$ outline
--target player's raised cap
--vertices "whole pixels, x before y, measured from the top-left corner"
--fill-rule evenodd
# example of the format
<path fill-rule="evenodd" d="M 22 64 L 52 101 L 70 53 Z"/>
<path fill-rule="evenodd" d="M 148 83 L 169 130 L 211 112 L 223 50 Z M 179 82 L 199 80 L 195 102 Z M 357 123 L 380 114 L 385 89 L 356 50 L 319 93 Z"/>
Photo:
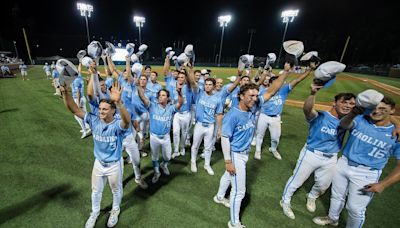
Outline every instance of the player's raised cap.
<path fill-rule="evenodd" d="M 99 58 L 101 56 L 103 48 L 102 48 L 101 44 L 97 41 L 92 41 L 88 46 L 87 48 L 88 52 L 87 50 L 88 55 L 95 59 Z"/>
<path fill-rule="evenodd" d="M 174 49 L 171 48 L 173 47 L 167 47 L 165 50 L 166 54 L 167 54 Z"/>
<path fill-rule="evenodd" d="M 170 53 L 169 51 L 167 55 L 169 59 L 173 58 L 175 54 L 175 51 L 170 51 Z"/>
<path fill-rule="evenodd" d="M 312 61 L 313 58 L 321 59 L 318 56 L 318 52 L 316 51 L 311 51 L 307 53 L 300 58 L 300 61 Z"/>
<path fill-rule="evenodd" d="M 184 52 L 188 58 L 189 58 L 193 57 L 194 51 L 194 49 L 192 44 L 189 44 L 185 47 Z"/>
<path fill-rule="evenodd" d="M 241 70 L 245 70 L 243 69 L 248 68 L 253 64 L 254 56 L 254 55 L 245 54 L 245 55 L 240 56 L 238 63 L 238 69 Z"/>
<path fill-rule="evenodd" d="M 145 44 L 143 44 L 139 46 L 137 54 L 138 56 L 138 52 L 140 56 L 141 55 L 148 49 L 148 46 Z"/>
<path fill-rule="evenodd" d="M 139 62 L 139 59 L 137 55 L 136 54 L 132 54 L 131 59 L 132 63 L 136 63 Z"/>
<path fill-rule="evenodd" d="M 127 57 L 131 57 L 134 53 L 134 49 L 135 45 L 134 43 L 129 43 L 126 45 Z"/>
<path fill-rule="evenodd" d="M 114 54 L 115 54 L 116 50 L 115 52 L 115 46 L 111 43 L 107 41 L 105 41 L 106 51 L 107 54 L 111 56 Z"/>
<path fill-rule="evenodd" d="M 173 61 L 177 60 L 178 57 L 177 56 L 173 56 L 172 59 Z"/>
<path fill-rule="evenodd" d="M 177 62 L 179 66 L 180 66 L 189 61 L 189 59 L 186 55 L 185 53 L 181 53 L 177 58 Z"/>
<path fill-rule="evenodd" d="M 236 80 L 237 76 L 230 76 L 227 78 L 231 81 L 229 82 L 234 82 Z"/>
<path fill-rule="evenodd" d="M 275 53 L 268 53 L 267 57 L 267 61 L 266 64 L 268 65 L 273 64 L 276 60 L 277 57 L 276 57 Z"/>
<path fill-rule="evenodd" d="M 74 79 L 78 76 L 78 71 L 74 64 L 69 61 L 65 59 L 59 59 L 56 63 L 56 69 L 59 73 L 60 75 L 60 79 L 59 80 L 62 85 L 64 81 L 67 85 L 70 85 Z"/>
<path fill-rule="evenodd" d="M 322 64 L 315 70 L 314 74 L 314 78 L 323 82 L 326 82 L 330 80 L 338 74 L 338 73 L 343 72 L 346 67 L 346 65 L 342 63 L 335 61 L 329 61 Z"/>
<path fill-rule="evenodd" d="M 284 50 L 289 54 L 293 55 L 297 58 L 303 54 L 304 48 L 303 42 L 294 40 L 284 41 L 283 46 Z"/>
<path fill-rule="evenodd" d="M 137 76 L 135 77 L 139 77 L 141 76 L 142 68 L 143 70 L 143 65 L 141 63 L 137 62 L 133 64 L 131 70 L 132 70 L 132 74 L 133 73 Z"/>
<path fill-rule="evenodd" d="M 87 52 L 84 50 L 80 50 L 77 54 L 77 58 L 78 58 L 80 62 L 85 55 L 86 57 Z"/>
<path fill-rule="evenodd" d="M 201 72 L 202 75 L 208 74 L 209 73 L 207 69 L 202 69 Z"/>
<path fill-rule="evenodd" d="M 93 61 L 90 57 L 86 56 L 87 57 L 83 57 L 81 61 L 82 65 L 86 67 L 89 67 L 91 63 L 92 65 Z"/>
<path fill-rule="evenodd" d="M 381 102 L 384 97 L 384 95 L 377 91 L 372 89 L 368 89 L 358 94 L 356 100 L 356 105 L 363 108 L 372 110 L 373 109 Z"/>

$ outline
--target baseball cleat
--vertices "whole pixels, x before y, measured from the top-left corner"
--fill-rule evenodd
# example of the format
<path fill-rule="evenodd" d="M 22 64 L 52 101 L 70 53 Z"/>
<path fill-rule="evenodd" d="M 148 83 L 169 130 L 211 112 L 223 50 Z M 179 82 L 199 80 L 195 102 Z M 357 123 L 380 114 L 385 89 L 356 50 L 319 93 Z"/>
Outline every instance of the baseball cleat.
<path fill-rule="evenodd" d="M 230 208 L 230 203 L 229 199 L 225 198 L 219 199 L 217 195 L 213 197 L 214 202 L 220 204 L 221 204 L 226 207 L 229 208 Z"/>
<path fill-rule="evenodd" d="M 185 155 L 185 148 L 182 148 L 180 152 L 180 155 L 183 156 Z"/>
<path fill-rule="evenodd" d="M 203 160 L 205 157 L 205 153 L 204 152 L 200 154 L 200 156 Z"/>
<path fill-rule="evenodd" d="M 83 139 L 87 137 L 91 134 L 91 131 L 89 130 L 85 131 L 82 133 L 81 139 Z"/>
<path fill-rule="evenodd" d="M 309 212 L 315 212 L 316 208 L 316 202 L 315 204 L 316 199 L 308 197 L 307 196 L 307 200 L 306 207 Z"/>
<path fill-rule="evenodd" d="M 141 153 L 141 157 L 147 157 L 148 155 L 149 154 L 143 151 L 139 152 Z"/>
<path fill-rule="evenodd" d="M 235 225 L 233 225 L 229 220 L 228 224 L 228 228 L 245 228 L 245 226 L 240 223 L 240 222 Z"/>
<path fill-rule="evenodd" d="M 160 165 L 160 168 L 163 170 L 164 174 L 168 176 L 169 174 L 170 176 L 170 172 L 166 164 L 162 162 Z"/>
<path fill-rule="evenodd" d="M 212 168 L 210 167 L 212 166 L 206 165 L 205 164 L 204 168 L 207 172 L 209 175 L 213 176 L 214 174 L 214 172 Z"/>
<path fill-rule="evenodd" d="M 191 172 L 196 173 L 197 171 L 197 167 L 196 162 L 191 161 Z"/>
<path fill-rule="evenodd" d="M 283 212 L 284 214 L 291 219 L 295 219 L 295 216 L 291 208 L 290 204 L 286 203 L 284 203 L 281 199 L 280 204 L 281 208 L 282 206 Z"/>
<path fill-rule="evenodd" d="M 256 141 L 255 136 L 251 142 L 251 146 L 256 146 Z"/>
<path fill-rule="evenodd" d="M 158 182 L 159 178 L 160 178 L 161 174 L 160 172 L 155 172 L 155 173 L 152 179 L 152 183 L 154 183 Z"/>
<path fill-rule="evenodd" d="M 118 220 L 118 217 L 120 213 L 120 209 L 116 210 L 111 210 L 110 212 L 110 216 L 107 223 L 107 227 L 113 227 L 117 224 Z"/>
<path fill-rule="evenodd" d="M 273 151 L 272 148 L 269 148 L 269 150 L 273 155 L 276 159 L 281 160 L 282 160 L 282 158 L 278 151 L 277 150 Z"/>
<path fill-rule="evenodd" d="M 139 187 L 143 189 L 147 189 L 148 188 L 148 184 L 141 178 L 137 179 L 135 177 L 135 182 Z"/>
<path fill-rule="evenodd" d="M 185 145 L 186 147 L 190 147 L 191 145 L 191 144 L 190 140 L 186 140 Z"/>
<path fill-rule="evenodd" d="M 259 160 L 261 160 L 261 151 L 256 151 L 254 157 L 254 159 Z"/>
<path fill-rule="evenodd" d="M 93 228 L 95 226 L 97 218 L 98 218 L 99 214 L 99 211 L 98 213 L 94 213 L 92 212 L 85 225 L 85 228 Z"/>
<path fill-rule="evenodd" d="M 180 153 L 178 152 L 174 152 L 172 155 L 172 159 L 173 159 L 180 156 Z"/>
<path fill-rule="evenodd" d="M 327 216 L 323 216 L 325 217 L 317 217 L 313 218 L 313 222 L 318 225 L 325 226 L 325 225 L 338 226 L 338 221 L 335 221 L 331 219 Z"/>

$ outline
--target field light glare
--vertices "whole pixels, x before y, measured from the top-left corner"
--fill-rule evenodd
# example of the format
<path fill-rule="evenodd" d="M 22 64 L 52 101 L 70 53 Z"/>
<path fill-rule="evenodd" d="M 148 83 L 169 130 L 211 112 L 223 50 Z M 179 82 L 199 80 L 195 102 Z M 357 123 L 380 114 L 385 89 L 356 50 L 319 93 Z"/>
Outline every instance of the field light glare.
<path fill-rule="evenodd" d="M 298 9 L 296 10 L 288 10 L 282 11 L 281 17 L 283 18 L 283 23 L 292 22 L 293 22 L 294 18 L 298 15 L 299 11 Z"/>
<path fill-rule="evenodd" d="M 140 16 L 135 16 L 134 15 L 133 20 L 135 23 L 137 27 L 143 27 L 143 25 L 145 22 L 145 18 Z"/>
<path fill-rule="evenodd" d="M 86 16 L 90 17 L 92 12 L 93 12 L 93 6 L 89 4 L 83 3 L 77 3 L 77 7 L 79 11 L 80 9 L 81 16 Z"/>
<path fill-rule="evenodd" d="M 231 20 L 231 15 L 226 15 L 222 16 L 219 16 L 218 19 L 219 24 L 220 22 L 220 27 L 226 27 L 227 25 Z"/>

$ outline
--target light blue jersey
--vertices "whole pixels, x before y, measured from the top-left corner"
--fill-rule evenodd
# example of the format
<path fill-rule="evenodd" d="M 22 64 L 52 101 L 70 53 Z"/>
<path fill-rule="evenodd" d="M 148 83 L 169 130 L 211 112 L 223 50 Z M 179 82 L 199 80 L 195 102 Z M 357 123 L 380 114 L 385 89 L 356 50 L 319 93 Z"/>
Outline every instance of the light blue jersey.
<path fill-rule="evenodd" d="M 120 125 L 122 121 L 115 119 L 110 123 L 106 123 L 97 116 L 90 113 L 86 113 L 84 119 L 85 122 L 88 123 L 92 131 L 93 138 L 94 144 L 94 155 L 99 161 L 106 162 L 111 162 L 119 160 L 121 157 L 123 136 L 127 129 L 122 129 Z"/>
<path fill-rule="evenodd" d="M 284 105 L 285 102 L 289 93 L 292 89 L 290 85 L 291 84 L 286 84 L 281 87 L 273 97 L 266 102 L 262 102 L 261 109 L 261 113 L 263 113 L 269 116 L 276 116 L 281 115 Z"/>
<path fill-rule="evenodd" d="M 148 109 L 147 109 L 142 101 L 138 95 L 136 89 L 136 93 L 133 97 L 132 95 L 132 103 L 134 107 L 135 112 L 140 116 L 141 115 L 144 113 L 148 112 Z M 155 99 L 153 98 L 153 94 L 150 90 L 146 89 L 145 90 L 144 95 L 150 102 L 157 99 Z"/>
<path fill-rule="evenodd" d="M 238 86 L 230 93 L 229 98 L 231 101 L 231 107 L 236 107 L 239 103 L 238 95 L 240 90 L 240 87 Z"/>
<path fill-rule="evenodd" d="M 187 112 L 191 110 L 191 106 L 193 101 L 193 93 L 190 87 L 186 84 L 184 84 L 182 88 L 182 93 L 183 103 L 179 111 L 180 112 Z M 178 101 L 178 94 L 176 90 L 176 84 L 171 91 L 170 89 L 169 91 L 171 100 L 172 100 L 175 105 Z"/>
<path fill-rule="evenodd" d="M 133 93 L 134 95 L 136 92 L 136 87 L 135 83 L 126 81 L 123 77 L 122 73 L 121 73 L 118 78 L 118 82 L 120 83 L 121 88 L 123 88 L 121 95 L 121 99 L 123 103 L 127 106 L 131 105 Z"/>
<path fill-rule="evenodd" d="M 98 115 L 99 111 L 98 109 L 99 105 L 100 98 L 98 97 L 93 100 L 90 100 L 89 102 L 89 106 L 93 114 Z M 105 93 L 103 93 L 103 94 L 105 98 L 106 99 L 110 99 L 110 95 L 108 91 Z M 127 107 L 126 105 L 125 107 Z"/>
<path fill-rule="evenodd" d="M 105 83 L 107 90 L 111 90 L 110 89 L 112 86 L 114 80 L 113 77 L 109 76 L 108 75 L 105 81 Z"/>
<path fill-rule="evenodd" d="M 242 111 L 238 107 L 234 107 L 224 116 L 222 126 L 222 136 L 229 138 L 231 152 L 235 152 L 242 153 L 242 152 L 249 153 L 250 149 L 251 140 L 255 129 L 255 114 L 251 111 L 248 112 Z"/>
<path fill-rule="evenodd" d="M 76 99 L 78 98 L 77 94 L 79 90 L 80 96 L 81 97 L 85 96 L 84 95 L 84 81 L 82 77 L 83 76 L 79 74 L 77 78 L 75 78 L 71 85 L 72 96 L 75 100 Z"/>
<path fill-rule="evenodd" d="M 54 79 L 59 78 L 59 72 L 58 71 L 54 69 L 52 73 L 52 76 Z"/>
<path fill-rule="evenodd" d="M 27 65 L 23 64 L 22 63 L 19 67 L 20 70 L 23 71 L 27 71 Z"/>
<path fill-rule="evenodd" d="M 169 75 L 165 76 L 166 88 L 169 91 L 174 90 L 176 87 L 176 79 L 171 75 L 173 74 L 167 74 Z"/>
<path fill-rule="evenodd" d="M 350 130 L 350 134 L 344 149 L 343 150 L 343 155 L 347 157 L 351 161 L 371 168 L 380 170 L 384 168 L 390 156 L 395 156 L 397 160 L 400 160 L 400 143 L 396 142 L 396 139 L 391 137 L 395 127 L 392 123 L 387 126 L 376 126 L 370 121 L 369 116 L 365 116 L 359 115 L 353 121 L 353 126 Z"/>
<path fill-rule="evenodd" d="M 230 86 L 226 85 L 222 87 L 221 90 L 217 91 L 216 89 L 214 92 L 214 94 L 218 96 L 222 105 L 224 106 L 226 101 L 226 98 L 231 94 L 228 91 L 228 90 Z"/>
<path fill-rule="evenodd" d="M 309 133 L 306 144 L 307 144 L 307 149 L 311 151 L 317 150 L 326 153 L 330 153 L 334 154 L 339 152 L 342 146 L 345 130 L 339 128 L 340 120 L 327 111 L 322 112 L 318 112 L 318 116 L 313 119 L 309 121 L 310 128 Z"/>
<path fill-rule="evenodd" d="M 197 122 L 208 123 L 214 123 L 216 122 L 215 115 L 218 114 L 222 114 L 223 110 L 223 106 L 222 104 L 219 96 L 215 94 L 209 95 L 203 90 L 199 88 L 198 87 L 198 92 L 196 96 L 197 97 L 196 102 L 196 120 Z"/>
<path fill-rule="evenodd" d="M 157 95 L 158 93 L 162 88 L 162 86 L 158 83 L 152 83 L 151 80 L 149 80 L 146 86 L 146 90 L 150 91 L 152 95 L 152 99 L 157 99 Z"/>
<path fill-rule="evenodd" d="M 154 102 L 150 102 L 148 109 L 150 114 L 150 133 L 161 136 L 166 134 L 170 132 L 174 113 L 177 111 L 175 105 L 168 103 L 165 108 L 161 106 L 158 102 L 152 101 Z"/>

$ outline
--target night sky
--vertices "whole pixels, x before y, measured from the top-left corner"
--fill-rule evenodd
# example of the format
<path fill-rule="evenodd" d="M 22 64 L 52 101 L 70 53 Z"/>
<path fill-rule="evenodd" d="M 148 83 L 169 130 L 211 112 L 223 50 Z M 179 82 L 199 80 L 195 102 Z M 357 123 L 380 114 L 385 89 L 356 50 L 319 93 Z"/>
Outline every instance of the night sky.
<path fill-rule="evenodd" d="M 149 46 L 148 58 L 160 59 L 163 49 L 168 46 L 181 46 L 190 43 L 194 44 L 197 61 L 212 62 L 218 52 L 221 35 L 221 29 L 217 21 L 218 16 L 227 13 L 232 14 L 232 19 L 225 31 L 222 59 L 226 62 L 236 62 L 239 55 L 246 53 L 249 41 L 248 29 L 255 29 L 250 53 L 264 57 L 269 51 L 278 54 L 284 30 L 284 25 L 280 17 L 281 11 L 287 9 L 299 9 L 300 13 L 293 23 L 289 24 L 286 40 L 297 39 L 304 42 L 306 51 L 316 50 L 324 60 L 339 60 L 347 36 L 352 36 L 343 62 L 350 64 L 363 63 L 367 64 L 400 63 L 400 21 L 398 17 L 398 6 L 394 3 L 379 1 L 322 0 L 316 1 L 231 1 L 224 0 L 204 1 L 157 1 L 87 0 L 94 8 L 94 12 L 89 20 L 91 38 L 106 40 L 122 40 L 123 45 L 128 40 L 138 43 L 138 31 L 132 20 L 134 14 L 146 17 L 146 22 L 142 30 L 142 42 Z M 2 27 L 0 35 L 1 39 L 1 49 L 13 51 L 12 41 L 17 40 L 19 54 L 26 59 L 26 49 L 23 41 L 22 26 L 26 29 L 33 57 L 59 55 L 66 57 L 74 57 L 77 51 L 87 47 L 85 21 L 77 9 L 75 1 L 24 1 L 14 0 L 2 3 L 1 11 Z"/>

